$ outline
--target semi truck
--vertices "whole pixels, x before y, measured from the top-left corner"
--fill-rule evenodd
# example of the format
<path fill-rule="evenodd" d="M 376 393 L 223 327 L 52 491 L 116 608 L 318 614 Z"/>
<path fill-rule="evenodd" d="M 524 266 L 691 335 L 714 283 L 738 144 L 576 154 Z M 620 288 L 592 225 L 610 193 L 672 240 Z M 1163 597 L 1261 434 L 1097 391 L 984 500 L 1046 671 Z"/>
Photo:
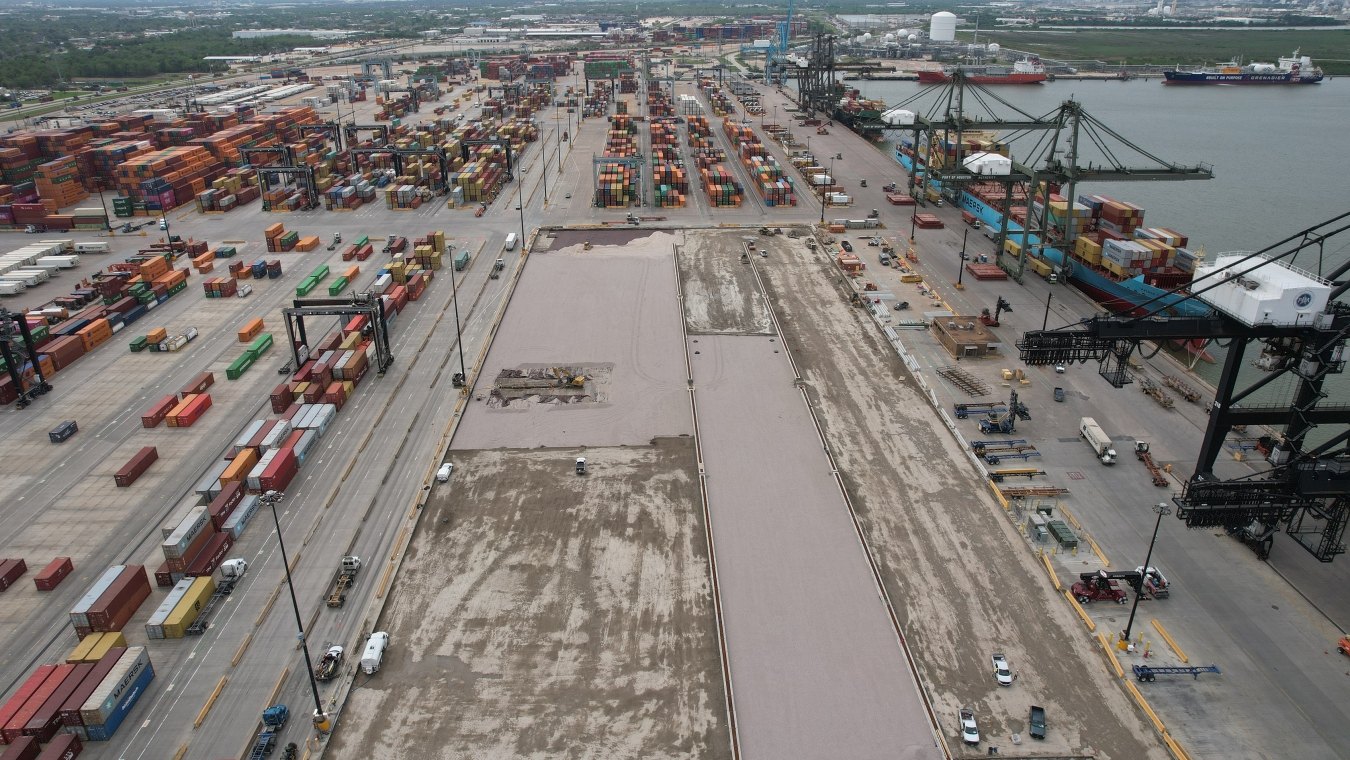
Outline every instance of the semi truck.
<path fill-rule="evenodd" d="M 289 710 L 285 704 L 276 704 L 264 710 L 262 714 L 262 722 L 263 726 L 256 738 L 248 756 L 249 760 L 261 760 L 271 753 L 277 741 L 277 737 L 289 718 Z"/>
<path fill-rule="evenodd" d="M 1111 465 L 1115 463 L 1117 455 L 1112 445 L 1111 440 L 1092 417 L 1083 417 L 1080 421 L 1080 435 L 1094 451 L 1103 465 Z"/>
<path fill-rule="evenodd" d="M 361 559 L 353 555 L 343 556 L 330 588 L 330 592 L 327 598 L 327 607 L 340 608 L 345 604 L 346 592 L 353 585 L 362 565 Z"/>

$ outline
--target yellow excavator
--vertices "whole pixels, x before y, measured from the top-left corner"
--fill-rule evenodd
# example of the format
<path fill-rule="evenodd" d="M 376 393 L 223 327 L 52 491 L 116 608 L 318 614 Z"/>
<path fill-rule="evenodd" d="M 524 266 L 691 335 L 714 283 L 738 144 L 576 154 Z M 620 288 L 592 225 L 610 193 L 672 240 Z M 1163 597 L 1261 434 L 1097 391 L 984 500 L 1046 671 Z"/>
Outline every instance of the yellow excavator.
<path fill-rule="evenodd" d="M 584 374 L 575 374 L 570 369 L 562 367 L 555 367 L 550 369 L 550 373 L 559 381 L 559 384 L 564 386 L 583 387 L 587 378 Z"/>

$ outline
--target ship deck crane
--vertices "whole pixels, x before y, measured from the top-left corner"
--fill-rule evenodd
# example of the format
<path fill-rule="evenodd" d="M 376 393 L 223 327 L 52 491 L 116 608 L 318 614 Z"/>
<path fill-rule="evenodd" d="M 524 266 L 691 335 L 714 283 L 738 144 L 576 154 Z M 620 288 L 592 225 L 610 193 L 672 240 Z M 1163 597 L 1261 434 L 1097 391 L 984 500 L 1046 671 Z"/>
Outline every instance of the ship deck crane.
<path fill-rule="evenodd" d="M 1022 360 L 1031 366 L 1097 360 L 1101 376 L 1118 389 L 1130 382 L 1128 358 L 1145 341 L 1200 339 L 1228 340 L 1227 354 L 1194 472 L 1175 501 L 1178 515 L 1190 527 L 1223 527 L 1251 544 L 1262 557 L 1268 554 L 1279 526 L 1322 563 L 1345 552 L 1344 535 L 1350 519 L 1350 403 L 1331 401 L 1325 386 L 1328 375 L 1343 373 L 1345 345 L 1350 336 L 1350 305 L 1339 300 L 1350 290 L 1350 261 L 1322 276 L 1330 285 L 1328 307 L 1309 323 L 1296 325 L 1248 324 L 1218 312 L 1202 317 L 1167 317 L 1158 313 L 1169 298 L 1192 299 L 1237 277 L 1308 250 L 1319 258 L 1328 243 L 1342 244 L 1350 235 L 1350 211 L 1247 256 L 1228 268 L 1194 279 L 1187 294 L 1178 288 L 1140 306 L 1149 316 L 1098 316 L 1059 330 L 1028 331 L 1017 343 Z M 1248 425 L 1283 426 L 1283 433 L 1267 457 L 1268 471 L 1225 481 L 1214 474 L 1214 466 L 1229 430 Z M 1256 342 L 1264 344 L 1266 376 L 1240 390 L 1237 386 L 1246 348 Z M 1295 387 L 1287 403 L 1259 403 L 1251 395 L 1282 377 Z M 1318 426 L 1331 426 L 1331 435 L 1319 444 L 1308 441 L 1309 431 Z"/>

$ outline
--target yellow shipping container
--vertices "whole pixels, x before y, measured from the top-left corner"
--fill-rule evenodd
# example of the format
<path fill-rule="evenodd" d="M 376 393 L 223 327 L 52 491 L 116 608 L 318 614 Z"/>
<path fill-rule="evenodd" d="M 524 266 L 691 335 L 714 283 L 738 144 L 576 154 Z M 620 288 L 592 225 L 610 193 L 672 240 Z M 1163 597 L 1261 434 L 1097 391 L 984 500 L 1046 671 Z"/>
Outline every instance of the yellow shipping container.
<path fill-rule="evenodd" d="M 97 641 L 104 634 L 98 633 L 94 633 L 87 636 L 79 642 L 75 648 L 69 653 L 65 660 L 66 663 L 73 664 L 88 662 L 88 654 L 90 650 Z"/>
<path fill-rule="evenodd" d="M 93 633 L 85 637 L 80 644 L 68 656 L 65 662 L 74 664 L 83 663 L 95 663 L 102 659 L 112 648 L 128 646 L 124 635 L 120 632 L 107 632 L 105 633 Z"/>
<path fill-rule="evenodd" d="M 225 484 L 233 482 L 242 482 L 247 478 L 249 473 L 257 462 L 259 457 L 255 448 L 244 448 L 235 457 L 220 476 L 220 483 Z"/>
<path fill-rule="evenodd" d="M 1043 277 L 1048 276 L 1051 271 L 1051 266 L 1043 260 L 1032 257 L 1028 257 L 1026 261 L 1029 267 L 1038 274 Z"/>
<path fill-rule="evenodd" d="M 195 578 L 183 597 L 166 618 L 163 624 L 164 638 L 183 638 L 186 634 L 186 628 L 192 624 L 215 590 L 215 584 L 213 578 L 209 576 Z"/>
<path fill-rule="evenodd" d="M 1021 246 L 1019 242 L 1011 238 L 1009 238 L 1004 240 L 1004 248 L 1006 252 L 1015 256 L 1020 254 Z"/>
<path fill-rule="evenodd" d="M 354 350 L 359 344 L 362 337 L 360 332 L 352 332 L 345 336 L 339 345 L 339 350 Z"/>

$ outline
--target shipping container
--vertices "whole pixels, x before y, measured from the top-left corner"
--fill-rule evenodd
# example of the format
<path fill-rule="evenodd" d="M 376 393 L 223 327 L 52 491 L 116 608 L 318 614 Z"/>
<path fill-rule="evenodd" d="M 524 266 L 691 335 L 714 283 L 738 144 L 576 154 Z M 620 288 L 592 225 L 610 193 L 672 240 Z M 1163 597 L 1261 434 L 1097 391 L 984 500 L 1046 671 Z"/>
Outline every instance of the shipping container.
<path fill-rule="evenodd" d="M 110 650 L 95 663 L 95 667 L 71 696 L 62 706 L 59 714 L 63 725 L 69 727 L 83 726 L 80 710 L 91 694 L 100 686 L 107 675 L 116 665 L 126 652 L 126 647 L 117 647 Z"/>
<path fill-rule="evenodd" d="M 141 675 L 152 668 L 147 648 L 142 646 L 128 647 L 112 668 L 93 691 L 79 710 L 83 726 L 104 725 L 117 708 L 118 704 L 134 690 L 134 686 Z"/>
<path fill-rule="evenodd" d="M 179 391 L 179 395 L 183 397 L 202 393 L 214 384 L 214 375 L 210 372 L 201 372 Z"/>
<path fill-rule="evenodd" d="M 233 539 L 237 541 L 256 512 L 260 504 L 260 498 L 254 494 L 246 494 L 239 505 L 222 525 L 221 532 L 229 534 Z"/>
<path fill-rule="evenodd" d="M 98 662 L 109 652 L 116 648 L 124 648 L 128 645 L 125 636 L 121 631 L 116 632 L 103 632 L 93 633 L 83 639 L 80 645 L 67 656 L 66 662 Z"/>
<path fill-rule="evenodd" d="M 155 675 L 153 665 L 147 664 L 136 679 L 124 692 L 123 696 L 115 703 L 102 723 L 92 724 L 86 721 L 85 730 L 90 741 L 106 741 L 111 739 L 148 688 Z"/>
<path fill-rule="evenodd" d="M 208 506 L 198 506 L 191 509 L 175 529 L 161 544 L 162 552 L 166 559 L 172 559 L 184 557 L 194 540 L 205 530 L 209 530 L 209 519 Z"/>
<path fill-rule="evenodd" d="M 214 533 L 209 541 L 190 563 L 186 570 L 186 575 L 195 577 L 212 575 L 217 567 L 227 558 L 227 554 L 233 546 L 233 537 L 227 533 Z"/>
<path fill-rule="evenodd" d="M 37 756 L 36 760 L 73 760 L 81 754 L 83 747 L 78 737 L 69 733 L 63 733 L 57 735 L 45 749 Z"/>
<path fill-rule="evenodd" d="M 5 559 L 0 561 L 0 593 L 6 590 L 26 572 L 27 568 L 25 560 L 21 559 Z"/>
<path fill-rule="evenodd" d="M 41 743 L 50 742 L 61 726 L 60 708 L 94 669 L 94 662 L 71 665 L 72 669 L 67 674 L 62 682 L 32 716 L 22 730 L 23 736 L 31 736 Z"/>
<path fill-rule="evenodd" d="M 20 737 L 16 742 L 10 743 L 0 755 L 0 760 L 36 760 L 40 754 L 39 744 L 34 737 Z"/>
<path fill-rule="evenodd" d="M 197 484 L 194 488 L 195 493 L 201 496 L 207 501 L 215 497 L 221 489 L 220 477 L 229 466 L 231 461 L 225 460 L 219 460 L 213 464 L 211 468 Z"/>
<path fill-rule="evenodd" d="M 249 445 L 250 440 L 255 436 L 266 422 L 263 420 L 254 420 L 237 436 L 228 453 L 232 458 Z"/>
<path fill-rule="evenodd" d="M 163 628 L 165 621 L 191 587 L 193 580 L 185 577 L 175 583 L 165 598 L 156 608 L 145 624 L 145 629 L 148 639 L 162 639 L 166 638 Z"/>
<path fill-rule="evenodd" d="M 94 605 L 108 588 L 123 572 L 128 567 L 124 565 L 117 565 L 108 568 L 95 581 L 71 610 L 70 615 L 72 625 L 78 628 L 88 628 L 89 624 L 87 614 L 88 610 Z"/>
<path fill-rule="evenodd" d="M 259 459 L 258 448 L 246 447 L 238 452 L 233 460 L 229 462 L 219 478 L 220 482 L 220 493 L 224 493 L 224 488 L 231 483 L 243 482 Z"/>
<path fill-rule="evenodd" d="M 221 492 L 208 506 L 208 512 L 209 518 L 216 531 L 220 530 L 226 521 L 240 503 L 245 494 L 245 490 L 242 483 L 232 482 L 222 488 Z"/>
<path fill-rule="evenodd" d="M 34 579 L 37 590 L 42 591 L 48 591 L 53 589 L 73 571 L 73 563 L 71 557 L 57 557 L 50 562 Z"/>
<path fill-rule="evenodd" d="M 269 491 L 284 491 L 298 472 L 298 462 L 293 449 L 287 448 L 277 450 L 277 454 L 261 475 L 259 481 L 260 490 L 264 492 Z"/>
<path fill-rule="evenodd" d="M 150 446 L 146 446 L 141 449 L 120 469 L 115 474 L 114 479 L 117 487 L 129 487 L 143 474 L 158 457 L 157 448 Z"/>
<path fill-rule="evenodd" d="M 4 704 L 0 706 L 0 727 L 7 725 L 15 716 L 30 701 L 33 696 L 56 671 L 57 665 L 39 665 Z M 0 732 L 0 738 L 4 734 Z"/>
<path fill-rule="evenodd" d="M 135 613 L 141 604 L 149 595 L 151 591 L 150 583 L 144 567 L 139 565 L 128 565 L 87 613 L 88 627 L 95 631 L 120 631 Z"/>
<path fill-rule="evenodd" d="M 45 703 L 60 687 L 77 666 L 63 663 L 55 666 L 53 671 L 10 718 L 0 731 L 5 743 L 12 744 L 23 735 L 23 729 Z"/>
<path fill-rule="evenodd" d="M 214 579 L 208 574 L 190 579 L 190 586 L 161 624 L 162 638 L 183 638 L 186 634 L 186 630 L 196 619 L 201 610 L 214 593 L 215 589 Z"/>

